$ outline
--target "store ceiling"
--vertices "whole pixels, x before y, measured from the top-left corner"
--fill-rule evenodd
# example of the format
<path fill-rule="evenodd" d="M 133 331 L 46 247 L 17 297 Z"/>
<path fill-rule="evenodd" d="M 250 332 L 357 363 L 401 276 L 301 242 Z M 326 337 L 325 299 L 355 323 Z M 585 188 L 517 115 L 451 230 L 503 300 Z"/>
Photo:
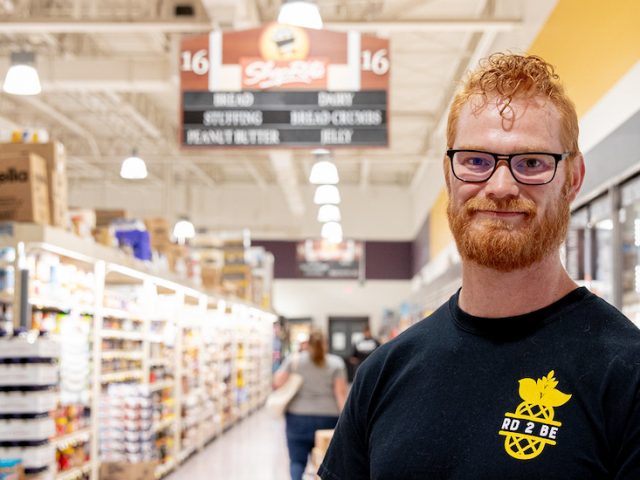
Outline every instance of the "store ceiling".
<path fill-rule="evenodd" d="M 253 28 L 276 18 L 280 0 L 55 0 L 0 0 L 0 71 L 6 71 L 10 52 L 20 46 L 35 50 L 44 92 L 36 97 L 0 96 L 0 129 L 45 127 L 53 138 L 61 140 L 68 150 L 70 186 L 103 182 L 118 183 L 119 162 L 135 148 L 148 163 L 151 183 L 191 184 L 222 188 L 228 185 L 283 186 L 306 184 L 312 160 L 310 150 L 297 150 L 284 154 L 255 149 L 180 151 L 178 143 L 179 102 L 178 47 L 181 34 L 206 32 L 214 28 L 231 29 Z M 389 37 L 391 47 L 390 148 L 336 150 L 334 154 L 343 185 L 423 187 L 429 165 L 439 164 L 444 146 L 443 129 L 447 107 L 458 81 L 468 67 L 487 54 L 501 35 L 525 31 L 537 20 L 527 13 L 538 0 L 318 0 L 326 29 L 353 29 Z M 176 16 L 176 5 L 192 5 L 194 16 Z M 526 43 L 511 43 L 511 48 L 525 49 L 536 30 L 532 28 Z"/>

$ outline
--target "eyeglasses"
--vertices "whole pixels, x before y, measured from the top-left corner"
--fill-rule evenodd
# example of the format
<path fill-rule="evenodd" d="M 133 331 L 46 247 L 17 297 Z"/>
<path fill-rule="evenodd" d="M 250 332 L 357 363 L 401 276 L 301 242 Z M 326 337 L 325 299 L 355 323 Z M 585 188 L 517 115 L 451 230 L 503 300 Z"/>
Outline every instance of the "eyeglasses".
<path fill-rule="evenodd" d="M 502 160 L 506 161 L 512 175 L 517 182 L 528 185 L 543 185 L 551 182 L 555 176 L 558 162 L 567 158 L 571 152 L 559 153 L 533 152 L 504 155 L 477 150 L 459 150 L 449 149 L 446 153 L 450 160 L 453 174 L 458 179 L 465 182 L 478 183 L 488 181 L 497 169 L 498 162 Z"/>

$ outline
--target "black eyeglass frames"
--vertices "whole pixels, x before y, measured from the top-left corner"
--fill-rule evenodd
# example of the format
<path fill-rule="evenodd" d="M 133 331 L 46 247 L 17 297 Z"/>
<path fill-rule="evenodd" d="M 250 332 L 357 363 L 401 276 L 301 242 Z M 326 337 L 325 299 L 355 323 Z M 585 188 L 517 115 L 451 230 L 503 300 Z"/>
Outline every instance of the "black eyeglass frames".
<path fill-rule="evenodd" d="M 450 160 L 453 174 L 459 180 L 472 183 L 479 183 L 488 181 L 497 169 L 499 161 L 503 160 L 507 162 L 510 172 L 517 182 L 528 185 L 541 185 L 549 183 L 554 179 L 557 169 L 557 164 L 569 156 L 570 152 L 561 153 L 535 152 L 517 153 L 504 155 L 478 150 L 464 150 L 448 149 L 446 153 Z"/>

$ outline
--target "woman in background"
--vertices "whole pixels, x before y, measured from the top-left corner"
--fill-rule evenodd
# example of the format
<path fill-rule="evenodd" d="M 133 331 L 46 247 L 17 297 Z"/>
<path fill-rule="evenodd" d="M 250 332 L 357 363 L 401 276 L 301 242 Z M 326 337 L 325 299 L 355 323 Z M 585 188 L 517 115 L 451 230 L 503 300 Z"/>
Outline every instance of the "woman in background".
<path fill-rule="evenodd" d="M 299 353 L 294 353 L 286 358 L 274 377 L 274 387 L 278 388 L 285 383 L 291 371 L 300 374 L 304 381 L 297 394 L 288 405 L 286 413 L 286 433 L 290 462 L 290 472 L 292 480 L 301 480 L 306 466 L 308 456 L 313 448 L 316 429 L 334 429 L 346 399 L 347 393 L 346 366 L 341 357 L 327 353 L 325 337 L 321 331 L 315 330 L 310 334 L 307 349 Z"/>

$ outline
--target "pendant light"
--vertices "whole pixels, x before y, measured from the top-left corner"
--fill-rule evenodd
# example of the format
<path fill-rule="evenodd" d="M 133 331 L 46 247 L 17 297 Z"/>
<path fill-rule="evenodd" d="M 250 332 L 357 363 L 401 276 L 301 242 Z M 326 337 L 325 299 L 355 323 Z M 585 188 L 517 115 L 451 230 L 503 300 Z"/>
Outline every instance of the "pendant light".
<path fill-rule="evenodd" d="M 340 243 L 343 238 L 343 234 L 341 224 L 337 222 L 328 222 L 323 225 L 321 231 L 321 237 L 331 243 Z"/>
<path fill-rule="evenodd" d="M 333 162 L 326 160 L 322 160 L 315 163 L 312 167 L 309 179 L 310 183 L 318 185 L 319 184 L 335 184 L 339 183 L 339 178 L 337 168 Z"/>
<path fill-rule="evenodd" d="M 177 241 L 180 245 L 184 245 L 187 239 L 194 238 L 196 234 L 194 224 L 186 217 L 181 217 L 174 226 L 173 231 L 173 236 Z"/>
<path fill-rule="evenodd" d="M 134 149 L 131 156 L 125 159 L 122 163 L 120 172 L 120 176 L 125 179 L 129 179 L 133 180 L 142 179 L 146 178 L 148 174 L 146 165 L 143 159 L 137 156 L 137 151 Z"/>
<path fill-rule="evenodd" d="M 318 213 L 317 220 L 322 223 L 331 222 L 340 222 L 341 218 L 340 208 L 335 205 L 328 204 L 320 206 Z"/>
<path fill-rule="evenodd" d="M 280 9 L 278 17 L 278 23 L 292 25 L 306 28 L 317 29 L 322 29 L 323 24 L 317 3 L 312 0 L 283 0 Z"/>
<path fill-rule="evenodd" d="M 314 203 L 319 205 L 330 204 L 339 204 L 341 200 L 340 194 L 338 188 L 334 185 L 319 185 L 316 189 L 314 196 Z"/>
<path fill-rule="evenodd" d="M 11 53 L 11 66 L 7 72 L 3 86 L 3 91 L 10 94 L 19 95 L 36 95 L 41 93 L 41 86 L 38 73 L 35 67 L 35 53 L 22 51 Z"/>

